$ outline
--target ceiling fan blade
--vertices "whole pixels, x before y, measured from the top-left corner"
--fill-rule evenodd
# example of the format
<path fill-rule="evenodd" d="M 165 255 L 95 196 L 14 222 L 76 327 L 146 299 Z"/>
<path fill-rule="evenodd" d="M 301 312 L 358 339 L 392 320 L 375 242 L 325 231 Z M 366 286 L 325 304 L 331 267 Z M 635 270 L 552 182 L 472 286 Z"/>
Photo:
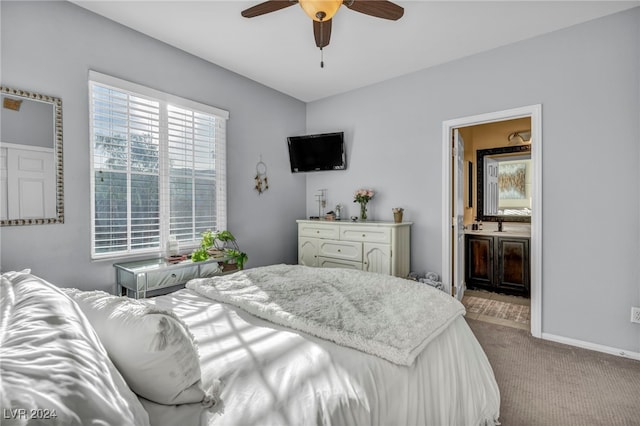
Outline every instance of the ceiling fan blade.
<path fill-rule="evenodd" d="M 330 19 L 325 21 L 319 22 L 314 20 L 313 23 L 314 34 L 316 42 L 317 47 L 322 48 L 328 45 L 330 40 L 332 25 L 332 20 Z"/>
<path fill-rule="evenodd" d="M 280 10 L 298 3 L 298 0 L 269 0 L 240 12 L 243 17 L 250 18 L 258 16 L 272 12 Z"/>
<path fill-rule="evenodd" d="M 392 2 L 384 0 L 344 0 L 344 5 L 350 9 L 361 13 L 380 18 L 391 20 L 398 20 L 404 15 L 404 8 Z"/>

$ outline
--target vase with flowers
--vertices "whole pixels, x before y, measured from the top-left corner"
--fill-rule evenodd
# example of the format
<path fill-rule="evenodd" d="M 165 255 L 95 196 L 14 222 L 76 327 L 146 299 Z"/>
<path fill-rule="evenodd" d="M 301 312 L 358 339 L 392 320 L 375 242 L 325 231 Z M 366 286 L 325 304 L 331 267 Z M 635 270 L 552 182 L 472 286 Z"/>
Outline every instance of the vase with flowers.
<path fill-rule="evenodd" d="M 360 220 L 367 220 L 367 205 L 370 200 L 374 197 L 374 191 L 370 189 L 360 189 L 354 192 L 354 202 L 360 203 Z"/>

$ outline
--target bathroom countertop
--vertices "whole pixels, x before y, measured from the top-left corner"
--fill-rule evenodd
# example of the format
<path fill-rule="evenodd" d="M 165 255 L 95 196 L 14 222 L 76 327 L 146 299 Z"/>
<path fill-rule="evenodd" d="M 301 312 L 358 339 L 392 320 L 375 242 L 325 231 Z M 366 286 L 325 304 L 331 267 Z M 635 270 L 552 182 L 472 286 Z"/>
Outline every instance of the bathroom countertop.
<path fill-rule="evenodd" d="M 511 229 L 507 228 L 502 231 L 497 231 L 497 229 L 493 229 L 473 230 L 469 229 L 465 230 L 465 234 L 474 235 L 489 235 L 509 237 L 509 236 L 518 237 L 530 237 L 530 231 L 527 229 Z"/>

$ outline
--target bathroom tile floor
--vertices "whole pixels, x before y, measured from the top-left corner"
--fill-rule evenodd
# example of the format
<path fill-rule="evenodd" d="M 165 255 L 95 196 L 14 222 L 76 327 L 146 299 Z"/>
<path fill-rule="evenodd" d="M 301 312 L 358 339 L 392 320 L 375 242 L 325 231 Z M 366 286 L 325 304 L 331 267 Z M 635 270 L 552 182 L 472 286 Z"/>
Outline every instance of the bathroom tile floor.
<path fill-rule="evenodd" d="M 462 302 L 467 311 L 466 316 L 468 318 L 511 327 L 528 330 L 530 329 L 530 299 L 522 297 L 501 294 L 480 290 L 466 290 Z"/>

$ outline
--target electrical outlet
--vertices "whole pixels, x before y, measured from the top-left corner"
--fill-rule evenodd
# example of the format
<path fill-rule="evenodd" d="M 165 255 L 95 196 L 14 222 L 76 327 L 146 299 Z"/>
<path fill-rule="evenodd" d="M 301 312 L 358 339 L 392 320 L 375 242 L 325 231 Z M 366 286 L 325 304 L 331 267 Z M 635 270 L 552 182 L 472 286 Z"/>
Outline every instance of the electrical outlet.
<path fill-rule="evenodd" d="M 631 310 L 631 322 L 636 323 L 640 323 L 640 307 L 632 307 Z"/>

